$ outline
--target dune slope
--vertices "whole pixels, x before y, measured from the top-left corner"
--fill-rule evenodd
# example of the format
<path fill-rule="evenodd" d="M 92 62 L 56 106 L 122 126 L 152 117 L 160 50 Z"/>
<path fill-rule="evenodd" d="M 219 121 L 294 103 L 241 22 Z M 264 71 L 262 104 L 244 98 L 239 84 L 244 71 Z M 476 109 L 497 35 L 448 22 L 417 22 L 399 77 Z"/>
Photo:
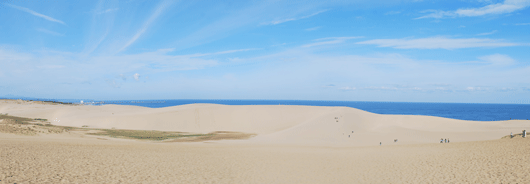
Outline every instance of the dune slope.
<path fill-rule="evenodd" d="M 354 146 L 379 145 L 380 141 L 384 145 L 393 144 L 431 143 L 439 142 L 440 138 L 448 138 L 453 142 L 488 140 L 498 139 L 513 132 L 518 133 L 530 126 L 530 121 L 520 120 L 487 122 L 458 120 L 436 117 L 404 115 L 383 115 L 371 113 L 357 109 L 345 107 L 289 106 L 277 105 L 232 106 L 211 104 L 196 104 L 159 108 L 114 105 L 94 106 L 50 105 L 31 102 L 21 102 L 4 100 L 0 102 L 0 113 L 8 113 L 16 116 L 48 119 L 52 124 L 65 126 L 127 129 L 193 132 L 233 131 L 258 134 L 248 141 L 256 143 L 328 144 Z"/>

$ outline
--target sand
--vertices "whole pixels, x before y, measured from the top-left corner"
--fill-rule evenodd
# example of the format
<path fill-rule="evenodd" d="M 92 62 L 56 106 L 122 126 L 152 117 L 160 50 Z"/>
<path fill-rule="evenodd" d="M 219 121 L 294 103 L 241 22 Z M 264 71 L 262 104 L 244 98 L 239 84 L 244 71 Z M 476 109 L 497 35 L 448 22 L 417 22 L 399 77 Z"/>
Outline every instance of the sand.
<path fill-rule="evenodd" d="M 0 183 L 182 183 L 186 182 L 195 183 L 524 183 L 530 180 L 529 138 L 516 137 L 500 139 L 511 132 L 518 133 L 530 126 L 530 121 L 520 120 L 488 122 L 466 121 L 424 116 L 379 115 L 352 108 L 338 107 L 276 106 L 229 106 L 209 104 L 197 104 L 154 109 L 140 107 L 111 105 L 91 106 L 54 105 L 0 100 L 0 113 L 23 117 L 48 119 L 52 124 L 79 127 L 86 125 L 90 127 L 198 132 L 233 131 L 258 134 L 250 139 L 213 141 L 186 143 L 181 142 L 167 143 L 95 137 L 69 132 L 51 134 L 27 135 L 0 133 Z M 439 143 L 439 138 L 450 138 L 451 143 Z"/>

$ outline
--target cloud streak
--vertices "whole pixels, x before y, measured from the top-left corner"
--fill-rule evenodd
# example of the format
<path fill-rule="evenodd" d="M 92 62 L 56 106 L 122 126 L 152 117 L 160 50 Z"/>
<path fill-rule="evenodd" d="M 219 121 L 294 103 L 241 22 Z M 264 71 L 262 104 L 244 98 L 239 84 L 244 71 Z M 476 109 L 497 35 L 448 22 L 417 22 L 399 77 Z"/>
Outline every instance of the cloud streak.
<path fill-rule="evenodd" d="M 322 27 L 314 27 L 305 29 L 307 31 L 314 31 L 319 29 Z"/>
<path fill-rule="evenodd" d="M 263 23 L 260 25 L 275 25 L 291 21 L 294 21 L 309 18 L 324 12 L 329 11 L 327 10 L 322 10 L 317 12 L 316 12 L 312 14 L 296 18 L 290 18 L 278 20 Z"/>
<path fill-rule="evenodd" d="M 502 40 L 486 39 L 470 38 L 464 38 L 458 39 L 442 37 L 429 37 L 431 38 L 408 39 L 377 39 L 359 42 L 356 44 L 362 44 L 377 45 L 380 47 L 389 47 L 399 49 L 445 49 L 449 50 L 454 49 L 468 48 L 487 47 L 502 47 L 517 46 L 522 45 L 517 43 L 506 42 Z"/>
<path fill-rule="evenodd" d="M 423 11 L 423 13 L 431 12 L 431 13 L 417 18 L 415 19 L 434 18 L 438 19 L 446 17 L 474 17 L 487 15 L 494 14 L 500 14 L 511 13 L 520 10 L 524 9 L 530 6 L 530 0 L 506 0 L 502 3 L 492 4 L 482 7 L 478 8 L 465 8 L 458 9 L 454 11 L 429 10 Z"/>
<path fill-rule="evenodd" d="M 6 3 L 3 3 L 6 5 L 13 8 L 26 12 L 38 17 L 45 19 L 49 21 L 56 22 L 61 24 L 66 25 L 63 21 L 47 16 L 39 13 L 27 8 L 14 5 Z"/>
<path fill-rule="evenodd" d="M 322 38 L 313 40 L 313 41 L 318 41 L 310 44 L 302 45 L 302 47 L 311 47 L 324 45 L 335 44 L 343 43 L 348 40 L 353 39 L 364 38 L 362 37 L 328 37 L 326 38 Z"/>
<path fill-rule="evenodd" d="M 164 10 L 168 8 L 172 2 L 168 0 L 164 0 L 160 2 L 151 16 L 146 20 L 142 26 L 137 32 L 122 48 L 117 51 L 120 52 L 124 50 L 136 41 L 141 35 L 145 33 L 145 32 L 150 26 L 164 11 Z"/>

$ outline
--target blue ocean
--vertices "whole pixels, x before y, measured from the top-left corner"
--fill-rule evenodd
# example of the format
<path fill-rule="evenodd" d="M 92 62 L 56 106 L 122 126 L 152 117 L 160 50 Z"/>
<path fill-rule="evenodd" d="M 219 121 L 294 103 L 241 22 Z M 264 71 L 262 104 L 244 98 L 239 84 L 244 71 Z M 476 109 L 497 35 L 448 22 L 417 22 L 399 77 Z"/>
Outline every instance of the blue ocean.
<path fill-rule="evenodd" d="M 107 104 L 130 105 L 140 106 L 154 108 L 159 108 L 171 106 L 199 103 L 207 103 L 229 105 L 295 105 L 318 106 L 337 106 L 350 107 L 359 109 L 374 113 L 383 114 L 410 115 L 420 115 L 435 116 L 462 120 L 485 121 L 494 121 L 516 119 L 530 119 L 530 104 L 482 104 L 460 103 L 423 103 L 401 102 L 368 102 L 346 101 L 315 101 L 293 100 L 150 100 L 106 101 L 89 101 L 85 100 L 85 103 L 91 103 L 95 105 Z M 79 103 L 81 100 L 48 100 L 53 101 L 69 103 Z M 41 99 L 33 99 L 27 98 L 24 100 L 43 100 Z"/>

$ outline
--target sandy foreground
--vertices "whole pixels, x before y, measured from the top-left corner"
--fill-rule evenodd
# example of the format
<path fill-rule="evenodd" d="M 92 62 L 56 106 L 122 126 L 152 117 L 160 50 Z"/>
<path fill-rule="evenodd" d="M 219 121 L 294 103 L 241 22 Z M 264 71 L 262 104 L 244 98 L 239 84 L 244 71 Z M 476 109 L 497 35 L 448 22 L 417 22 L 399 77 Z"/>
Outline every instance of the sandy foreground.
<path fill-rule="evenodd" d="M 524 129 L 530 130 L 530 121 L 520 120 L 488 122 L 466 121 L 424 116 L 379 115 L 351 108 L 338 107 L 274 106 L 230 106 L 207 104 L 196 104 L 155 109 L 139 107 L 110 105 L 100 106 L 82 106 L 56 105 L 0 99 L 0 113 L 29 118 L 44 118 L 56 125 L 82 127 L 175 131 L 192 132 L 233 131 L 257 134 L 251 139 L 169 143 L 157 141 L 144 141 L 83 135 L 75 132 L 65 132 L 53 134 L 23 135 L 0 132 L 0 183 L 182 183 L 186 182 L 195 183 L 527 183 L 530 179 L 530 137 L 501 138 L 511 133 L 518 134 Z M 449 138 L 451 143 L 439 143 L 440 138 Z"/>

